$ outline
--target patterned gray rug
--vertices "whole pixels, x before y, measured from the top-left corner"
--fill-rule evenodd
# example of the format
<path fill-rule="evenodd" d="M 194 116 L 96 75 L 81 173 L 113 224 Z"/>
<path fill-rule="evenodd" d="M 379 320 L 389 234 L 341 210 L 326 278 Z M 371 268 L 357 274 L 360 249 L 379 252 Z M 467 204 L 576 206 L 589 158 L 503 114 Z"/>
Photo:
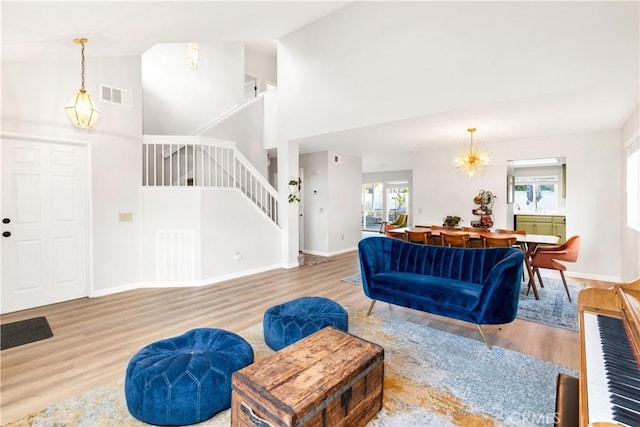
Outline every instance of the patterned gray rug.
<path fill-rule="evenodd" d="M 535 299 L 532 291 L 526 296 L 527 286 L 527 282 L 523 282 L 519 302 L 517 317 L 521 319 L 577 331 L 577 296 L 580 290 L 584 289 L 587 285 L 583 283 L 569 280 L 567 281 L 572 301 L 569 303 L 564 287 L 560 278 L 556 279 L 552 278 L 544 277 L 544 289 L 538 285 L 538 289 L 540 300 Z M 362 286 L 361 274 L 356 274 L 343 279 L 342 281 Z"/>
<path fill-rule="evenodd" d="M 578 371 L 498 347 L 488 350 L 484 343 L 405 321 L 349 310 L 349 332 L 383 346 L 385 350 L 385 367 L 383 409 L 368 423 L 368 427 L 397 426 L 427 426 L 431 427 L 458 426 L 552 426 L 555 416 L 555 378 L 559 372 L 576 376 Z M 24 418 L 4 427 L 31 426 L 146 426 L 131 417 L 126 407 L 122 381 L 117 381 L 82 394 Z M 253 345 L 257 360 L 273 352 L 264 344 L 261 323 L 239 333 Z M 205 426 L 230 426 L 229 409 L 198 425 Z"/>

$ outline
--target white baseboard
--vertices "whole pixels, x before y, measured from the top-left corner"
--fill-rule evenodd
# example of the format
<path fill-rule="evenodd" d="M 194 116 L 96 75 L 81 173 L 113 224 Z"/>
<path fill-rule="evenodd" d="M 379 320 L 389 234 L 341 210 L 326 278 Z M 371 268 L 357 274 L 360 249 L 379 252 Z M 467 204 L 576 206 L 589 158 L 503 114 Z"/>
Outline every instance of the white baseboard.
<path fill-rule="evenodd" d="M 584 279 L 595 280 L 618 283 L 622 281 L 620 277 L 603 275 L 599 275 L 587 273 L 570 271 L 565 271 L 565 277 L 573 279 Z M 556 279 L 560 280 L 561 278 L 559 272 L 554 270 L 544 269 L 539 269 L 542 276 Z"/>
<path fill-rule="evenodd" d="M 338 255 L 345 253 L 354 251 L 359 249 L 357 247 L 353 247 L 351 248 L 347 248 L 336 251 L 330 252 L 322 251 L 304 250 L 303 252 L 311 255 L 322 256 L 326 257 Z"/>
<path fill-rule="evenodd" d="M 186 282 L 137 282 L 95 291 L 89 297 L 99 297 L 138 289 L 145 288 L 178 288 L 199 287 L 211 285 L 238 278 L 269 271 L 284 267 L 280 264 L 276 265 L 272 265 L 216 277 Z"/>
<path fill-rule="evenodd" d="M 603 281 L 618 283 L 622 282 L 621 277 L 612 276 L 604 275 L 599 275 L 586 273 L 566 271 L 564 276 L 569 276 L 573 278 L 578 278 Z M 558 275 L 559 278 L 559 272 Z"/>
<path fill-rule="evenodd" d="M 330 252 L 329 256 L 333 256 L 343 254 L 349 252 L 356 251 L 358 250 L 357 246 L 355 247 L 354 247 L 343 249 L 338 251 Z"/>

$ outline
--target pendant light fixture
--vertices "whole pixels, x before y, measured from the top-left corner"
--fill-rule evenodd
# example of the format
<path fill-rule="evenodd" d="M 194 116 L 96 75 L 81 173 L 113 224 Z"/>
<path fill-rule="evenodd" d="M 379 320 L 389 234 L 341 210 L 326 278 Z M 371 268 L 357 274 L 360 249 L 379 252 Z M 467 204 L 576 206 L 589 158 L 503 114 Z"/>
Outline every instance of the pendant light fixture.
<path fill-rule="evenodd" d="M 65 108 L 66 113 L 74 126 L 81 128 L 92 128 L 99 117 L 100 113 L 95 103 L 90 95 L 85 91 L 85 44 L 88 40 L 85 38 L 75 38 L 74 43 L 81 45 L 81 56 L 82 60 L 81 71 L 81 88 L 72 97 Z"/>
<path fill-rule="evenodd" d="M 489 162 L 488 151 L 485 149 L 474 144 L 473 138 L 473 134 L 476 130 L 476 128 L 470 128 L 466 130 L 470 133 L 470 141 L 469 146 L 465 145 L 461 151 L 460 155 L 455 160 L 458 171 L 470 177 L 477 175 L 481 175 Z"/>
<path fill-rule="evenodd" d="M 198 43 L 189 43 L 187 49 L 187 53 L 186 58 L 189 65 L 194 70 L 199 68 L 201 62 L 200 49 Z"/>

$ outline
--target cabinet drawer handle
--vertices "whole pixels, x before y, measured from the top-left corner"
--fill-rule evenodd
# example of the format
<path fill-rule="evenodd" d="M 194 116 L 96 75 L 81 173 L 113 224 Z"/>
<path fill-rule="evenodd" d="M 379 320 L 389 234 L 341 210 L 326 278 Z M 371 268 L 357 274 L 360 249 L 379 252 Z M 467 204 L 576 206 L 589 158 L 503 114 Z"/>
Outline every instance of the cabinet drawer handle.
<path fill-rule="evenodd" d="M 249 418 L 249 419 L 253 424 L 254 427 L 272 427 L 270 423 L 254 414 L 254 413 L 251 408 L 250 408 L 243 403 L 240 404 L 240 405 L 242 412 L 246 414 Z"/>

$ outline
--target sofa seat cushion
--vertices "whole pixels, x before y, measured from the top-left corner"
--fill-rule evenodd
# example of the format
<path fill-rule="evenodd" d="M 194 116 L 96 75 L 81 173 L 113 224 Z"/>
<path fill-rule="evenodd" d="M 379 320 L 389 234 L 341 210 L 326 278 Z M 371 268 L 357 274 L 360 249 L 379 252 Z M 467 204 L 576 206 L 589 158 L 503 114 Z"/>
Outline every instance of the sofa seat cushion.
<path fill-rule="evenodd" d="M 405 272 L 392 271 L 375 274 L 371 278 L 370 288 L 384 290 L 392 294 L 404 294 L 432 301 L 437 304 L 467 311 L 473 310 L 479 303 L 482 289 L 482 285 L 463 281 L 427 275 Z"/>

